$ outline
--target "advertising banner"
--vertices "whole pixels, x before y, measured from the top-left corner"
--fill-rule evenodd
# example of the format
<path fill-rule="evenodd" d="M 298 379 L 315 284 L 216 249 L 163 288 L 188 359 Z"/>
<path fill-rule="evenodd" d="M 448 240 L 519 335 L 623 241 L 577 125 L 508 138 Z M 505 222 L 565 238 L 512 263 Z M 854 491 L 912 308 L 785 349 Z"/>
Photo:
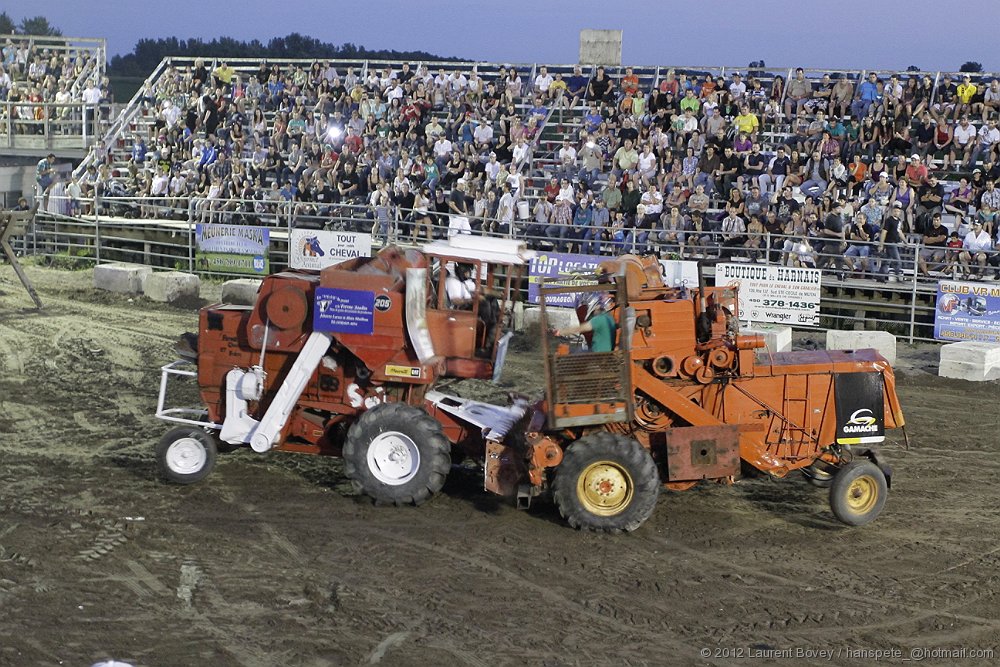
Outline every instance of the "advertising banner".
<path fill-rule="evenodd" d="M 269 271 L 269 230 L 265 227 L 221 224 L 200 224 L 196 224 L 196 245 L 195 252 L 196 266 L 198 270 L 215 271 L 256 275 L 267 275 Z"/>
<path fill-rule="evenodd" d="M 690 290 L 698 287 L 698 270 L 696 261 L 678 260 L 661 260 L 659 262 L 662 268 L 665 285 L 672 287 L 685 287 Z"/>
<path fill-rule="evenodd" d="M 315 295 L 313 316 L 314 330 L 325 332 L 365 334 L 373 334 L 373 329 L 375 302 L 375 293 L 370 291 L 317 287 Z"/>
<path fill-rule="evenodd" d="M 530 264 L 528 297 L 530 303 L 539 304 L 539 287 L 543 279 L 560 278 L 559 280 L 547 282 L 547 286 L 570 286 L 576 284 L 592 284 L 597 266 L 608 257 L 590 255 L 548 252 L 540 252 L 532 259 Z M 547 306 L 575 307 L 576 298 L 574 294 L 558 294 L 547 298 Z"/>
<path fill-rule="evenodd" d="M 371 256 L 372 239 L 369 233 L 336 232 L 317 230 L 292 229 L 289 241 L 289 264 L 290 268 L 318 270 L 354 258 Z"/>
<path fill-rule="evenodd" d="M 954 341 L 1000 342 L 1000 285 L 945 280 L 938 283 L 938 289 L 935 312 L 934 335 L 936 339 Z"/>
<path fill-rule="evenodd" d="M 768 322 L 799 326 L 819 325 L 821 272 L 817 269 L 734 263 L 725 263 L 715 266 L 715 286 L 739 286 L 740 319 L 756 322 Z"/>
<path fill-rule="evenodd" d="M 529 275 L 529 302 L 535 304 L 539 303 L 539 295 L 538 288 L 543 278 L 548 279 L 562 276 L 562 279 L 546 283 L 550 286 L 570 286 L 574 284 L 592 284 L 596 269 L 600 262 L 608 260 L 606 256 L 548 252 L 539 254 L 531 261 Z M 697 287 L 697 263 L 693 261 L 675 260 L 660 260 L 664 283 L 671 287 L 685 287 L 692 289 Z M 547 306 L 575 307 L 576 297 L 572 294 L 552 295 L 547 301 Z M 614 291 L 614 287 L 609 287 L 609 291 Z"/>

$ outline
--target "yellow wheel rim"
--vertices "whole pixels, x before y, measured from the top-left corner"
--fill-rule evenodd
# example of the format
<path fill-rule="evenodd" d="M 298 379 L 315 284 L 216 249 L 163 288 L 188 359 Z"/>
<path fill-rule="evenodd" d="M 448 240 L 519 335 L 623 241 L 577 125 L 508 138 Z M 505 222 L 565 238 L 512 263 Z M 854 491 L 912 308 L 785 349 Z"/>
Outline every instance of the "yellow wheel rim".
<path fill-rule="evenodd" d="M 600 461 L 592 464 L 583 470 L 578 479 L 577 495 L 585 509 L 591 513 L 600 516 L 613 516 L 625 510 L 631 502 L 634 490 L 632 478 L 622 466 L 609 461 Z"/>
<path fill-rule="evenodd" d="M 873 477 L 865 475 L 859 477 L 852 482 L 848 488 L 846 502 L 850 511 L 855 514 L 864 514 L 872 510 L 875 506 L 879 498 L 879 490 L 876 481 Z"/>

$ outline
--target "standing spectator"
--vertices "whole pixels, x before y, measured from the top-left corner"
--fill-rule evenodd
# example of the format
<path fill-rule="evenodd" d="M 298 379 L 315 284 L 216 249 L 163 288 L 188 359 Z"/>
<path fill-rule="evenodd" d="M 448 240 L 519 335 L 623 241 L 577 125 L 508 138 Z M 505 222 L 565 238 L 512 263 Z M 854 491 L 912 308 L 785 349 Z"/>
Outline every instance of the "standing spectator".
<path fill-rule="evenodd" d="M 942 210 L 944 194 L 943 187 L 934 175 L 931 175 L 926 183 L 918 188 L 918 201 L 915 211 L 915 229 L 917 233 L 925 234 L 930 225 L 930 221 L 935 214 L 939 216 Z"/>
<path fill-rule="evenodd" d="M 883 259 L 881 263 L 880 271 L 882 275 L 878 280 L 893 282 L 897 281 L 902 269 L 900 254 L 900 247 L 905 244 L 902 232 L 903 214 L 903 208 L 901 202 L 895 202 L 890 209 L 890 213 L 883 221 L 879 239 L 878 250 Z"/>
<path fill-rule="evenodd" d="M 55 155 L 50 152 L 47 156 L 38 161 L 35 171 L 36 191 L 36 196 L 41 198 L 46 196 L 47 192 L 55 177 Z M 41 208 L 46 209 L 43 203 Z"/>
<path fill-rule="evenodd" d="M 82 93 L 82 98 L 84 105 L 84 131 L 85 137 L 88 133 L 92 136 L 97 136 L 99 131 L 96 123 L 98 116 L 99 107 L 103 94 L 96 80 L 91 79 Z"/>

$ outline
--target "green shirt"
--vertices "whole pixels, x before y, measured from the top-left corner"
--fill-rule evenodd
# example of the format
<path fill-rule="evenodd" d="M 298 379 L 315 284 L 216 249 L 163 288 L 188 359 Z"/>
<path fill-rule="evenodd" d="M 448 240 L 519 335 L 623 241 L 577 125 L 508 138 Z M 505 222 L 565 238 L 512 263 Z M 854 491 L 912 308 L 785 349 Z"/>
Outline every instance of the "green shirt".
<path fill-rule="evenodd" d="M 614 345 L 616 326 L 614 319 L 609 313 L 603 312 L 594 316 L 589 320 L 592 330 L 592 337 L 590 349 L 593 352 L 608 352 L 612 351 Z"/>

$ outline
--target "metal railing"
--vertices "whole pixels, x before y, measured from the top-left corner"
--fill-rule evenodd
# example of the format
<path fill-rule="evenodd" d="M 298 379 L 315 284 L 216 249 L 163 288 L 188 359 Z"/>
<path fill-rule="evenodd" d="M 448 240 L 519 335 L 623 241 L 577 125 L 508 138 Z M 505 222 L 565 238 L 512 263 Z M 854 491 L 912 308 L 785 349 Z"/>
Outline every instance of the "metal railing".
<path fill-rule="evenodd" d="M 15 102 L 0 102 L 0 145 L 11 149 L 34 150 L 41 151 L 58 149 L 71 150 L 86 150 L 91 148 L 95 136 L 103 135 L 108 125 L 108 117 L 111 111 L 111 105 L 88 106 L 81 101 L 66 103 L 20 101 Z"/>
<path fill-rule="evenodd" d="M 234 275 L 197 266 L 195 232 L 199 222 L 265 226 L 271 231 L 270 261 L 272 273 L 289 265 L 289 239 L 293 229 L 304 229 L 371 233 L 375 248 L 386 244 L 415 245 L 426 240 L 428 229 L 435 239 L 453 235 L 456 216 L 432 211 L 392 210 L 383 228 L 370 205 L 344 203 L 321 207 L 289 201 L 267 201 L 235 199 L 103 197 L 73 201 L 66 197 L 51 195 L 37 216 L 33 231 L 13 243 L 22 254 L 35 255 L 57 265 L 81 267 L 108 262 L 128 262 L 210 275 Z M 920 276 L 918 259 L 925 248 L 918 241 L 899 245 L 900 259 L 895 280 L 887 280 L 888 261 L 871 247 L 863 269 L 859 258 L 852 259 L 853 268 L 844 265 L 844 251 L 815 252 L 817 237 L 798 237 L 773 234 L 747 235 L 739 243 L 714 228 L 685 232 L 683 241 L 670 239 L 668 230 L 621 227 L 580 227 L 517 219 L 511 229 L 487 232 L 500 220 L 470 217 L 472 233 L 490 237 L 516 237 L 541 252 L 567 252 L 611 257 L 624 253 L 653 253 L 664 259 L 698 260 L 707 258 L 760 264 L 817 267 L 823 272 L 820 329 L 883 329 L 909 340 L 932 340 L 937 280 Z M 929 266 L 943 280 L 958 263 L 954 253 Z M 418 226 L 421 220 L 431 220 L 428 228 Z"/>

